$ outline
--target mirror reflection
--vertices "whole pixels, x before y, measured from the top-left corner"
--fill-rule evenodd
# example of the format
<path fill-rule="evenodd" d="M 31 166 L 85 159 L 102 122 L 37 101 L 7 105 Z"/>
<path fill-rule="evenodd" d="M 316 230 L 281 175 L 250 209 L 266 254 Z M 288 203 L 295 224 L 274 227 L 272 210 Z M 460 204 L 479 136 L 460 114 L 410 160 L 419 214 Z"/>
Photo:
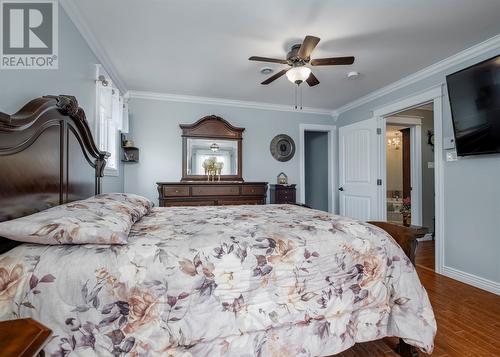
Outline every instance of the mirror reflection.
<path fill-rule="evenodd" d="M 187 138 L 187 175 L 237 175 L 238 163 L 238 142 L 233 140 L 209 139 Z"/>

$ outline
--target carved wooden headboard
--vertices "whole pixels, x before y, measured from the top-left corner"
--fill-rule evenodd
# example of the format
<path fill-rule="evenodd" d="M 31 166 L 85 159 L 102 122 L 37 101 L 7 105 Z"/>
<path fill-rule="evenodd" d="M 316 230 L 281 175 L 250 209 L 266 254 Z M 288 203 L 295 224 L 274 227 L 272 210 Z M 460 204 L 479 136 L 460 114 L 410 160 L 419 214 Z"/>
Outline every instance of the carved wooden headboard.
<path fill-rule="evenodd" d="M 0 112 L 0 222 L 31 214 L 57 205 L 91 196 L 100 193 L 100 182 L 108 154 L 98 150 L 91 133 L 83 109 L 79 108 L 76 98 L 72 96 L 62 95 L 58 96 L 46 96 L 32 100 L 16 113 L 11 115 Z"/>

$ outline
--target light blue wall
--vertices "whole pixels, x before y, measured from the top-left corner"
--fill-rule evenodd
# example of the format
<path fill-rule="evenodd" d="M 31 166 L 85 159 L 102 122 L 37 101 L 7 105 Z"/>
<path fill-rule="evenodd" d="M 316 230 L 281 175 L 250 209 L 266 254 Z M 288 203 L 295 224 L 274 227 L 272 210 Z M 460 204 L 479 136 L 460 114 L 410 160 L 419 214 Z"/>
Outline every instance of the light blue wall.
<path fill-rule="evenodd" d="M 328 153 L 328 132 L 306 131 L 304 140 L 305 152 L 305 203 L 310 207 L 328 212 Z"/>
<path fill-rule="evenodd" d="M 332 124 L 332 117 L 328 115 L 319 115 L 291 112 L 286 112 L 213 105 L 171 102 L 145 99 L 130 99 L 129 106 L 131 115 L 130 126 L 130 135 L 140 150 L 140 162 L 136 164 L 125 164 L 124 191 L 143 195 L 157 202 L 158 195 L 155 182 L 160 181 L 179 181 L 181 177 L 182 145 L 180 123 L 190 124 L 207 115 L 214 114 L 222 117 L 235 126 L 246 128 L 243 135 L 243 176 L 246 181 L 265 181 L 275 184 L 277 175 L 282 171 L 287 174 L 290 183 L 298 183 L 299 177 L 299 158 L 298 151 L 300 123 Z M 297 150 L 293 159 L 287 162 L 279 162 L 271 156 L 269 148 L 270 142 L 276 134 L 287 134 L 293 138 L 297 146 Z"/>
<path fill-rule="evenodd" d="M 496 282 L 500 282 L 500 155 L 489 155 L 476 157 L 460 158 L 457 162 L 444 162 L 444 213 L 445 233 L 444 264 L 449 267 Z M 499 54 L 500 48 L 464 62 L 441 73 L 437 74 L 341 114 L 336 122 L 339 127 L 362 120 L 370 118 L 373 110 L 436 85 L 445 84 L 445 76 L 466 67 Z M 453 136 L 450 107 L 447 92 L 445 87 L 443 101 L 443 137 Z"/>
<path fill-rule="evenodd" d="M 55 70 L 0 70 L 0 111 L 7 113 L 14 113 L 30 100 L 45 95 L 67 94 L 76 96 L 80 105 L 85 111 L 92 129 L 93 125 L 95 97 L 95 64 L 99 62 L 90 48 L 75 27 L 60 5 L 59 12 L 59 69 Z M 104 177 L 103 182 L 103 192 L 118 191 L 123 191 L 123 177 Z"/>

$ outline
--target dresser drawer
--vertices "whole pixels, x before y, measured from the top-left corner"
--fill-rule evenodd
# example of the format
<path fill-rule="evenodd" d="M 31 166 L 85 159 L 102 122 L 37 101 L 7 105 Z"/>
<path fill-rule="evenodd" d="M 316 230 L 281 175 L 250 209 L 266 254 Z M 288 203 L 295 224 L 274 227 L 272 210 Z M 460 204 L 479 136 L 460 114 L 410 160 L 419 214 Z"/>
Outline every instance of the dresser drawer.
<path fill-rule="evenodd" d="M 158 182 L 157 187 L 159 194 L 159 204 L 161 207 L 184 206 L 203 206 L 226 205 L 261 204 L 266 204 L 267 183 L 261 182 L 249 182 L 245 183 L 239 182 L 215 182 L 211 183 L 201 182 Z"/>
<path fill-rule="evenodd" d="M 295 203 L 295 191 L 291 190 L 281 190 L 276 192 L 276 199 L 277 203 Z"/>
<path fill-rule="evenodd" d="M 205 186 L 192 186 L 192 195 L 195 196 L 235 196 L 239 195 L 239 186 L 228 186 L 210 185 Z"/>
<path fill-rule="evenodd" d="M 294 193 L 294 191 L 286 190 L 281 190 L 276 192 L 277 197 L 280 198 L 293 197 Z"/>
<path fill-rule="evenodd" d="M 266 193 L 266 187 L 262 186 L 242 186 L 242 195 L 262 195 Z"/>
<path fill-rule="evenodd" d="M 163 196 L 166 197 L 182 197 L 189 196 L 189 187 L 187 186 L 182 186 L 178 185 L 180 186 L 163 186 Z"/>

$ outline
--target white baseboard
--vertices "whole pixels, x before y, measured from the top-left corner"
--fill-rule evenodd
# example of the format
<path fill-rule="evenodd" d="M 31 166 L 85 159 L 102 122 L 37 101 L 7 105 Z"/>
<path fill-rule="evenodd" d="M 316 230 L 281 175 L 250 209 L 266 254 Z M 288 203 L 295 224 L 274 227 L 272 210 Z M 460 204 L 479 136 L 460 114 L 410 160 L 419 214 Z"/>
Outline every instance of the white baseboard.
<path fill-rule="evenodd" d="M 496 282 L 468 273 L 462 271 L 457 269 L 446 266 L 443 267 L 441 274 L 453 279 L 476 287 L 480 289 L 488 291 L 497 295 L 500 295 L 500 283 Z"/>

